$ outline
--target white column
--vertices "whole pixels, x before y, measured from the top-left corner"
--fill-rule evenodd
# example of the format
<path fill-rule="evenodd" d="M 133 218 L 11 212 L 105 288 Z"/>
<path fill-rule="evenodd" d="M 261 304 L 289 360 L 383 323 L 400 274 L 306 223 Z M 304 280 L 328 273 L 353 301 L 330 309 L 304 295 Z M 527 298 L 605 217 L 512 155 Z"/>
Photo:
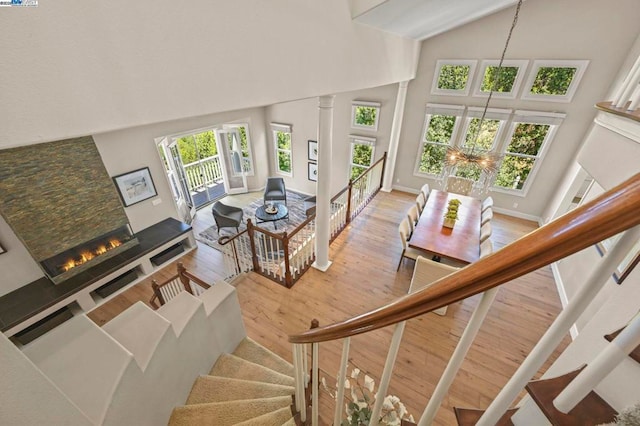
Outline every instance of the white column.
<path fill-rule="evenodd" d="M 315 241 L 316 247 L 316 260 L 312 266 L 315 268 L 324 272 L 330 267 L 331 263 L 329 259 L 330 223 L 330 200 L 332 144 L 333 116 L 334 95 L 320 96 L 319 99 L 318 153 L 318 179 L 316 185 L 316 237 Z"/>
<path fill-rule="evenodd" d="M 399 140 L 402 124 L 406 100 L 408 81 L 402 81 L 399 84 L 394 113 L 387 156 L 385 171 L 385 175 L 383 181 L 382 191 L 389 192 L 392 190 L 394 172 L 397 155 Z"/>
<path fill-rule="evenodd" d="M 511 404 L 529 381 L 553 352 L 569 330 L 607 281 L 620 263 L 637 242 L 640 237 L 640 224 L 626 231 L 614 247 L 605 254 L 587 280 L 569 303 L 561 312 L 508 382 L 502 389 L 478 421 L 476 426 L 495 426 L 500 418 L 508 409 Z"/>

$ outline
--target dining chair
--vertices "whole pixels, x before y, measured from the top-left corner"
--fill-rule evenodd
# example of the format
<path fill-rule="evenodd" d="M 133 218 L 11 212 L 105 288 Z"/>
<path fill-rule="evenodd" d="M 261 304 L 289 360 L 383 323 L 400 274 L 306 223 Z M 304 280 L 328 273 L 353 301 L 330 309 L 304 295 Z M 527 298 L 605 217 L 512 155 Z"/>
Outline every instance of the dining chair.
<path fill-rule="evenodd" d="M 412 235 L 419 218 L 419 212 L 417 206 L 418 205 L 412 205 L 407 212 L 407 216 L 409 220 L 410 230 Z"/>
<path fill-rule="evenodd" d="M 421 191 L 417 196 L 416 199 L 416 203 L 418 210 L 419 214 L 421 214 L 423 210 L 426 203 L 426 199 Z"/>
<path fill-rule="evenodd" d="M 408 246 L 407 242 L 409 237 L 410 229 L 409 220 L 406 216 L 401 222 L 399 226 L 399 233 L 401 240 L 403 248 L 402 252 L 397 268 L 398 271 L 404 258 L 409 258 L 414 260 L 423 253 L 418 250 L 414 249 Z"/>
<path fill-rule="evenodd" d="M 484 242 L 487 239 L 491 236 L 492 231 L 491 222 L 488 222 L 481 226 L 480 233 L 480 243 Z"/>
<path fill-rule="evenodd" d="M 424 288 L 431 286 L 434 282 L 459 270 L 459 268 L 451 266 L 431 260 L 422 256 L 417 256 L 416 262 L 409 290 L 409 293 L 413 293 Z M 447 305 L 432 312 L 441 316 L 445 315 L 447 311 Z"/>
<path fill-rule="evenodd" d="M 493 212 L 492 208 L 489 207 L 489 208 L 481 212 L 481 225 L 483 225 L 488 222 L 492 220 L 493 216 Z"/>
<path fill-rule="evenodd" d="M 493 244 L 490 238 L 485 239 L 480 245 L 480 258 L 487 256 L 493 252 Z"/>
<path fill-rule="evenodd" d="M 463 195 L 470 195 L 473 189 L 474 180 L 467 178 L 459 177 L 455 176 L 451 176 L 447 178 L 446 191 Z"/>
<path fill-rule="evenodd" d="M 481 210 L 484 211 L 493 206 L 493 199 L 491 196 L 487 196 L 482 202 Z"/>
<path fill-rule="evenodd" d="M 424 196 L 425 200 L 427 200 L 429 196 L 430 191 L 430 187 L 429 184 L 425 184 L 421 187 L 420 191 Z"/>

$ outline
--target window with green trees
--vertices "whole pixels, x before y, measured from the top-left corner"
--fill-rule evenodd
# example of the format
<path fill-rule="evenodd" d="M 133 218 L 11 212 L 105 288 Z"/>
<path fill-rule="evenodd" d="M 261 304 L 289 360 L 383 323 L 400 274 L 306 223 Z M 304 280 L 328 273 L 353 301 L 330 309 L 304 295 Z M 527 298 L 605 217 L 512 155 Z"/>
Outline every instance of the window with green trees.
<path fill-rule="evenodd" d="M 437 94 L 460 95 L 468 95 L 471 81 L 472 81 L 477 61 L 473 60 L 438 60 L 436 66 L 436 71 L 432 88 L 432 93 Z"/>
<path fill-rule="evenodd" d="M 240 149 L 242 157 L 243 163 L 243 170 L 247 175 L 251 176 L 254 174 L 253 169 L 253 164 L 251 152 L 251 145 L 249 135 L 249 128 L 248 124 L 225 124 L 224 127 L 229 128 L 238 129 L 240 137 Z M 230 146 L 231 150 L 234 147 Z"/>
<path fill-rule="evenodd" d="M 495 186 L 512 189 L 522 190 L 539 157 L 542 148 L 549 133 L 552 126 L 547 124 L 522 123 L 514 123 L 515 128 L 507 147 L 504 152 L 504 156 L 494 184 Z"/>
<path fill-rule="evenodd" d="M 350 174 L 350 179 L 354 180 L 364 173 L 373 163 L 374 153 L 374 142 L 357 138 L 353 138 L 351 145 Z"/>
<path fill-rule="evenodd" d="M 284 174 L 291 175 L 292 173 L 292 141 L 290 132 L 279 130 L 274 130 L 274 138 L 276 149 L 276 165 L 279 172 Z"/>
<path fill-rule="evenodd" d="M 524 99 L 550 101 L 569 102 L 574 94 L 580 80 L 585 71 L 589 61 L 583 60 L 539 60 L 535 62 L 528 81 L 526 90 L 522 97 Z"/>
<path fill-rule="evenodd" d="M 183 136 L 177 140 L 179 150 L 182 161 L 185 165 L 214 156 L 218 154 L 215 133 L 213 129 L 193 135 Z"/>
<path fill-rule="evenodd" d="M 425 133 L 422 144 L 417 171 L 423 173 L 437 175 L 441 173 L 444 166 L 444 159 L 447 148 L 451 143 L 458 117 L 454 115 L 432 114 L 427 116 L 427 121 Z"/>
<path fill-rule="evenodd" d="M 354 101 L 352 105 L 352 128 L 359 128 L 371 130 L 377 130 L 380 111 L 380 104 L 376 102 L 358 101 Z"/>
<path fill-rule="evenodd" d="M 531 88 L 531 93 L 549 95 L 566 95 L 569 87 L 573 79 L 577 69 L 573 67 L 540 67 L 537 73 Z"/>

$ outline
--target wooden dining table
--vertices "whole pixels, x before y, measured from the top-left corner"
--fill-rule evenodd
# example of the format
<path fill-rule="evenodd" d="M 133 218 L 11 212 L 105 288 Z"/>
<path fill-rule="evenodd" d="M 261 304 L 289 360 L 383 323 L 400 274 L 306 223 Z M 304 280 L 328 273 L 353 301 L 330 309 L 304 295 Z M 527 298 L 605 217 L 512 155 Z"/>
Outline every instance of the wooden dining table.
<path fill-rule="evenodd" d="M 480 245 L 481 201 L 472 197 L 432 189 L 412 235 L 408 243 L 410 247 L 426 251 L 431 254 L 452 259 L 462 263 L 469 264 L 479 259 Z M 448 206 L 448 201 L 457 198 L 461 203 L 458 210 L 458 219 L 455 224 L 454 228 L 443 227 L 444 216 Z"/>

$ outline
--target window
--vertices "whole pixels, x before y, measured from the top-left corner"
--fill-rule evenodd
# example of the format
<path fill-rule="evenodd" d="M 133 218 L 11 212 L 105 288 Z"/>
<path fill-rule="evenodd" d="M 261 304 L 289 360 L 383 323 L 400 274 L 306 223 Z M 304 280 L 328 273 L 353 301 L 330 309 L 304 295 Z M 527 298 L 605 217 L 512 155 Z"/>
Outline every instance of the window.
<path fill-rule="evenodd" d="M 448 146 L 452 145 L 464 111 L 464 106 L 459 106 L 431 104 L 427 104 L 427 111 L 425 121 L 422 141 L 418 155 L 415 170 L 416 174 L 438 175 L 442 172 L 444 165 L 444 157 Z"/>
<path fill-rule="evenodd" d="M 288 176 L 292 176 L 292 147 L 291 126 L 285 124 L 271 123 L 272 130 L 275 149 L 276 167 L 277 172 Z"/>
<path fill-rule="evenodd" d="M 472 82 L 477 61 L 473 60 L 438 60 L 436 66 L 436 70 L 431 90 L 432 94 L 443 95 L 467 96 Z"/>
<path fill-rule="evenodd" d="M 249 176 L 253 176 L 254 174 L 253 164 L 251 152 L 251 144 L 249 132 L 249 125 L 246 123 L 239 124 L 225 124 L 222 128 L 229 129 L 238 129 L 239 134 L 240 138 L 240 149 L 242 157 L 242 165 L 244 173 Z M 229 147 L 232 149 L 234 147 Z"/>
<path fill-rule="evenodd" d="M 352 104 L 352 116 L 351 120 L 352 124 L 352 128 L 364 129 L 369 130 L 377 131 L 380 111 L 380 103 L 363 101 L 354 101 Z"/>
<path fill-rule="evenodd" d="M 563 61 L 540 60 L 534 62 L 532 71 L 528 79 L 525 92 L 521 99 L 560 102 L 570 102 L 585 71 L 589 61 L 585 60 Z"/>
<path fill-rule="evenodd" d="M 351 143 L 350 168 L 350 179 L 354 180 L 364 173 L 373 163 L 375 148 L 375 143 L 376 139 L 362 136 L 350 135 Z"/>
<path fill-rule="evenodd" d="M 515 98 L 523 78 L 528 62 L 527 60 L 505 60 L 499 73 L 499 60 L 484 60 L 480 69 L 480 74 L 481 78 L 479 78 L 474 92 L 474 96 L 488 96 L 492 88 L 492 83 L 494 92 L 492 96 L 498 98 Z"/>
<path fill-rule="evenodd" d="M 505 189 L 524 191 L 533 177 L 533 173 L 552 137 L 557 127 L 564 118 L 564 114 L 523 111 L 516 111 L 514 119 L 505 142 L 504 155 L 493 186 Z"/>
<path fill-rule="evenodd" d="M 481 127 L 479 127 L 482 119 L 483 108 L 473 107 L 469 107 L 466 122 L 466 127 L 461 145 L 462 147 L 475 150 L 481 152 L 494 150 L 501 131 L 509 116 L 511 110 L 496 109 L 490 108 L 488 109 Z M 475 164 L 468 164 L 463 166 L 457 166 L 456 172 L 456 176 L 468 178 L 478 181 L 481 177 L 481 169 Z"/>

